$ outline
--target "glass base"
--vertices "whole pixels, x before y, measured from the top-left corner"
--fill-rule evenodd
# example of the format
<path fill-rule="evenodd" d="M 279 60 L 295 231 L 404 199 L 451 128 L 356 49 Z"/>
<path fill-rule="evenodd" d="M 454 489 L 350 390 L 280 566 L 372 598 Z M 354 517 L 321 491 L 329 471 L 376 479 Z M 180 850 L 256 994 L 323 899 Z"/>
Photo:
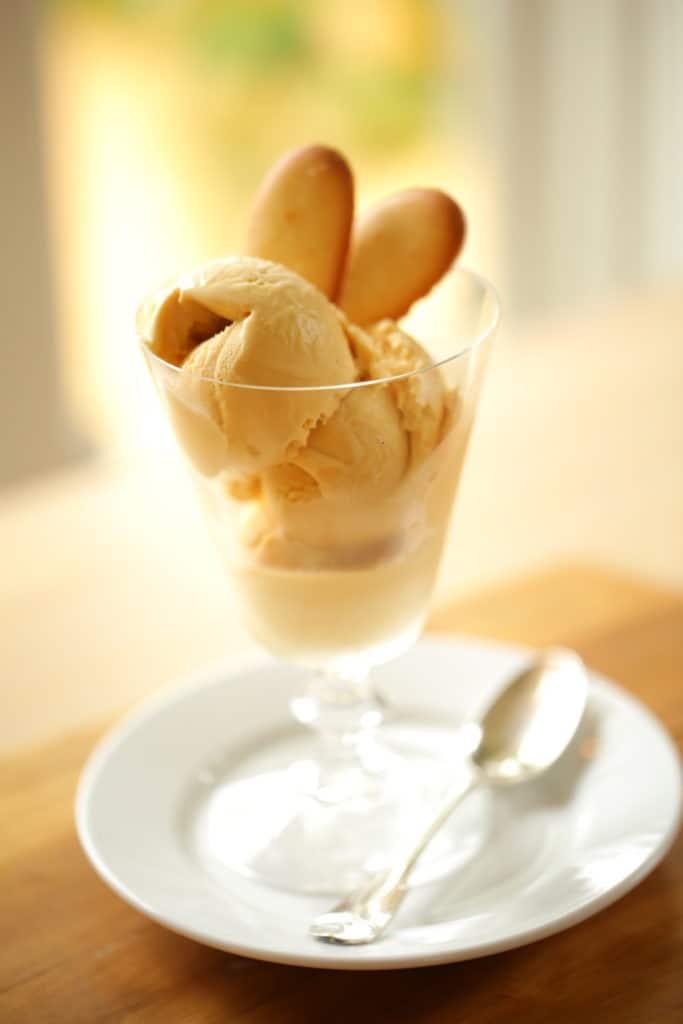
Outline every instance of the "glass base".
<path fill-rule="evenodd" d="M 219 878 L 227 871 L 235 871 L 279 889 L 301 893 L 338 894 L 358 886 L 369 875 L 390 865 L 399 851 L 412 842 L 435 807 L 458 766 L 453 759 L 453 729 L 427 723 L 405 722 L 381 726 L 382 742 L 369 741 L 361 760 L 354 758 L 332 766 L 321 754 L 320 741 L 310 734 L 300 733 L 257 748 L 237 764 L 213 767 L 201 791 L 194 794 L 189 836 L 192 849 L 206 870 Z M 474 792 L 428 848 L 413 875 L 410 885 L 420 885 L 441 877 L 473 859 L 485 841 L 487 793 Z"/>

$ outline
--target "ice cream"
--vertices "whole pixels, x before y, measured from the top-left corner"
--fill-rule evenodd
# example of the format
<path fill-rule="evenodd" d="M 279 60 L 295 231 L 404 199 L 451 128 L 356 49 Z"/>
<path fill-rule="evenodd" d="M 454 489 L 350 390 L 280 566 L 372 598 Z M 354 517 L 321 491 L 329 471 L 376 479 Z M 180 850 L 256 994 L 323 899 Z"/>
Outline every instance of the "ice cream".
<path fill-rule="evenodd" d="M 446 396 L 443 377 L 438 370 L 426 372 L 434 361 L 423 347 L 392 320 L 386 319 L 365 330 L 347 324 L 347 331 L 353 345 L 359 370 L 370 379 L 376 380 L 397 377 L 390 385 L 410 446 L 410 458 L 413 465 L 425 458 L 438 442 L 446 411 Z"/>
<path fill-rule="evenodd" d="M 172 396 L 172 415 L 183 445 L 200 472 L 210 476 L 221 473 L 233 497 L 248 500 L 263 495 L 264 514 L 280 537 L 326 550 L 329 563 L 361 559 L 361 552 L 400 529 L 395 521 L 406 501 L 393 500 L 390 517 L 387 502 L 396 494 L 406 475 L 426 458 L 437 443 L 445 409 L 445 392 L 439 372 L 414 373 L 429 366 L 429 357 L 419 344 L 388 320 L 366 331 L 350 324 L 319 291 L 285 268 L 257 258 L 231 259 L 201 268 L 161 300 L 157 317 L 152 319 L 154 350 L 186 352 Z M 215 334 L 200 341 L 196 324 L 214 326 Z M 404 378 L 377 385 L 370 383 L 400 376 Z M 359 386 L 336 388 L 330 385 L 355 383 Z M 262 388 L 304 388 L 268 391 Z"/>
<path fill-rule="evenodd" d="M 185 352 L 174 412 L 176 422 L 184 436 L 198 432 L 195 413 L 208 418 L 218 430 L 224 444 L 208 459 L 199 452 L 199 462 L 205 467 L 225 468 L 233 473 L 253 474 L 276 465 L 304 445 L 312 428 L 330 418 L 342 397 L 340 391 L 262 391 L 254 387 L 299 388 L 350 383 L 358 377 L 346 337 L 329 301 L 313 286 L 280 265 L 255 258 L 234 258 L 209 264 L 190 275 L 162 299 L 156 315 L 151 318 L 151 349 L 158 354 Z M 199 329 L 210 324 L 214 329 L 202 339 Z M 193 452 L 198 448 L 195 437 L 190 446 Z"/>
<path fill-rule="evenodd" d="M 385 646 L 418 630 L 434 578 L 468 429 L 456 395 L 423 347 L 386 316 L 360 327 L 333 302 L 336 278 L 328 253 L 325 268 L 311 268 L 310 278 L 326 280 L 327 295 L 283 264 L 255 256 L 227 258 L 202 266 L 155 298 L 140 317 L 140 330 L 148 344 L 178 438 L 194 468 L 211 525 L 239 591 L 240 602 L 254 633 L 274 652 L 302 660 L 331 660 L 361 649 Z M 296 247 L 296 240 L 282 244 L 295 168 L 320 165 L 320 146 L 300 154 L 273 177 L 273 194 L 259 197 L 260 209 L 278 213 L 278 231 L 251 231 L 261 249 L 277 236 L 278 254 Z M 388 215 L 392 247 L 408 232 L 398 201 L 374 215 L 371 244 L 357 238 L 352 302 L 347 305 L 382 311 L 382 298 L 363 296 L 357 266 L 380 251 L 383 220 Z M 305 207 L 307 193 L 299 180 L 294 196 L 298 222 L 319 239 L 321 225 Z M 339 249 L 346 213 L 325 227 Z M 433 204 L 426 189 L 419 203 L 437 211 L 450 201 L 440 193 Z M 435 234 L 434 265 L 443 263 L 444 231 Z M 417 287 L 412 281 L 408 303 L 401 303 L 394 286 L 386 302 L 410 305 Z M 304 239 L 305 262 L 296 266 L 310 266 L 316 250 Z M 418 294 L 433 279 L 422 265 Z M 322 161 L 327 173 L 341 174 L 338 163 Z M 429 250 L 429 231 L 422 225 L 422 249 Z M 449 228 L 455 252 L 461 241 Z M 335 249 L 334 267 L 344 263 Z M 351 294 L 341 278 L 340 294 Z"/>
<path fill-rule="evenodd" d="M 280 655 L 316 660 L 353 645 L 380 646 L 390 637 L 405 636 L 418 629 L 439 560 L 453 480 L 441 472 L 444 460 L 456 458 L 446 430 L 455 399 L 424 349 L 391 320 L 363 329 L 351 324 L 321 293 L 284 267 L 251 257 L 202 267 L 164 297 L 152 322 L 155 352 L 188 351 L 179 368 L 168 372 L 166 395 L 178 437 L 194 467 L 213 531 L 238 587 L 241 606 L 254 634 Z M 217 327 L 215 335 L 198 341 L 197 323 L 211 325 Z M 260 390 L 264 388 L 305 387 L 302 391 Z M 316 391 L 312 383 L 333 386 Z"/>
<path fill-rule="evenodd" d="M 360 564 L 406 547 L 410 539 L 410 526 L 420 519 L 419 472 L 439 441 L 449 402 L 439 370 L 429 370 L 430 359 L 418 343 L 389 321 L 367 331 L 344 323 L 360 377 L 366 381 L 381 381 L 408 373 L 412 375 L 381 384 L 356 387 L 349 391 L 330 420 L 312 430 L 306 445 L 287 462 L 263 474 L 263 505 L 270 522 L 269 557 L 287 557 L 281 539 L 276 546 L 272 538 L 280 535 L 317 549 L 317 561 L 332 564 Z M 262 525 L 264 538 L 268 529 Z"/>

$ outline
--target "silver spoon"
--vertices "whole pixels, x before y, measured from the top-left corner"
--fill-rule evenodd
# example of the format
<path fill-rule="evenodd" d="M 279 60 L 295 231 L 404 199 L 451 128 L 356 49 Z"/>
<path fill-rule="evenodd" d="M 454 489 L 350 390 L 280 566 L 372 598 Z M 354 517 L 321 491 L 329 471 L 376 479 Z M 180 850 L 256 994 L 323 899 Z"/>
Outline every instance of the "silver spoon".
<path fill-rule="evenodd" d="M 464 797 L 480 782 L 503 786 L 526 782 L 537 777 L 555 763 L 568 746 L 579 726 L 586 706 L 588 685 L 586 673 L 580 658 L 571 652 L 554 649 L 546 652 L 530 667 L 511 680 L 494 700 L 479 721 L 462 726 L 469 750 L 468 771 L 447 793 L 433 817 L 414 844 L 388 869 L 371 878 L 361 889 L 345 897 L 333 910 L 314 919 L 309 930 L 317 939 L 344 944 L 365 944 L 377 939 L 393 919 L 407 891 L 407 881 L 416 863 L 426 847 Z"/>

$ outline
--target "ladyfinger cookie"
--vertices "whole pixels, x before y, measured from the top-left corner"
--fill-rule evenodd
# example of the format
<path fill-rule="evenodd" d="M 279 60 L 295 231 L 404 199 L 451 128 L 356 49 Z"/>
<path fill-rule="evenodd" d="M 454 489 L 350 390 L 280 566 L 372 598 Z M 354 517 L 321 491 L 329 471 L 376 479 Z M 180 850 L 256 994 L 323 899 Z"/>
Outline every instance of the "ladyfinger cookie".
<path fill-rule="evenodd" d="M 350 167 L 336 150 L 320 145 L 309 145 L 288 152 L 272 167 L 260 187 L 248 226 L 246 254 L 275 261 L 295 271 L 315 285 L 331 299 L 336 294 L 346 259 L 353 216 L 353 179 Z"/>
<path fill-rule="evenodd" d="M 435 189 L 414 188 L 395 193 L 371 207 L 358 222 L 353 233 L 346 269 L 337 301 L 352 321 L 360 325 L 372 324 L 384 318 L 398 319 L 443 276 L 460 251 L 465 235 L 465 220 L 459 206 L 445 193 Z"/>

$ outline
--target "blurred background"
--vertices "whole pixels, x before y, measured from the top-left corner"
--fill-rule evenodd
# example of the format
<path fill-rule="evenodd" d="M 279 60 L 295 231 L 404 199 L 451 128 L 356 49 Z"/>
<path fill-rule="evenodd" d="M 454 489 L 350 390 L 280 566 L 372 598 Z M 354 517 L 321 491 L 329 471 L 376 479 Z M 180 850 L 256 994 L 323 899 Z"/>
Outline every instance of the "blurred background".
<path fill-rule="evenodd" d="M 468 213 L 469 236 L 463 262 L 493 279 L 502 295 L 504 321 L 467 467 L 439 591 L 442 598 L 563 559 L 589 558 L 672 586 L 683 583 L 683 3 L 669 0 L 350 0 L 342 4 L 294 0 L 4 0 L 0 10 L 0 94 L 5 140 L 0 185 L 5 240 L 0 257 L 3 322 L 0 392 L 0 519 L 7 607 L 40 590 L 52 615 L 59 596 L 103 580 L 115 596 L 126 573 L 138 580 L 140 609 L 153 599 L 144 586 L 164 572 L 166 621 L 181 629 L 183 601 L 209 602 L 222 586 L 134 343 L 133 312 L 144 290 L 196 262 L 239 249 L 249 202 L 263 173 L 283 149 L 318 140 L 344 149 L 355 169 L 360 204 L 394 187 L 431 183 L 453 192 Z M 95 624 L 106 632 L 111 608 Z"/>

